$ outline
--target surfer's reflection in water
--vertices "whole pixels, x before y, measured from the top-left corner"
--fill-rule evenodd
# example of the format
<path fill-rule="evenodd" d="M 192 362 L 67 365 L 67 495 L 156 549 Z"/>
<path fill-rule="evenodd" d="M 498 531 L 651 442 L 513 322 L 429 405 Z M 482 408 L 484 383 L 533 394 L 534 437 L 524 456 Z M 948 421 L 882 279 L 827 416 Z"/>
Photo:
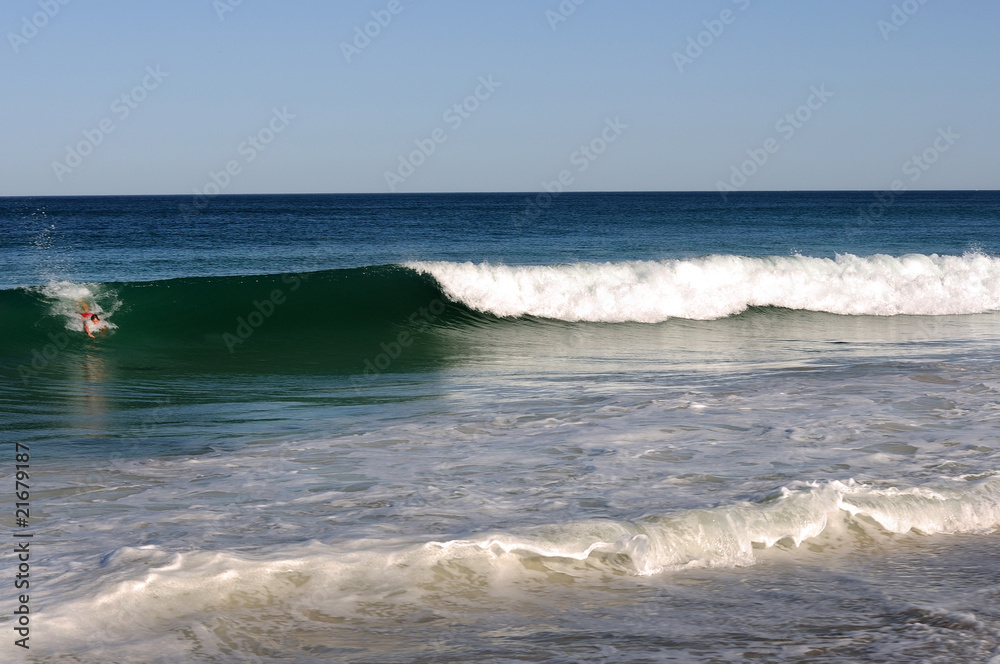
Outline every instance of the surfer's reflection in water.
<path fill-rule="evenodd" d="M 104 437 L 108 435 L 108 417 L 110 410 L 107 400 L 106 390 L 108 385 L 109 373 L 106 361 L 98 352 L 86 351 L 79 366 L 78 371 L 81 379 L 76 382 L 79 387 L 77 403 L 81 411 L 79 421 L 84 434 L 88 437 Z"/>
<path fill-rule="evenodd" d="M 97 348 L 88 343 L 80 362 L 76 364 L 79 378 L 75 381 L 81 390 L 77 404 L 82 412 L 79 421 L 86 437 L 103 437 L 108 435 L 108 417 L 109 409 L 105 393 L 109 375 L 107 364 Z M 77 305 L 77 311 L 81 319 L 83 332 L 90 338 L 95 338 L 94 332 L 104 337 L 108 330 L 108 325 L 86 300 L 80 300 Z"/>

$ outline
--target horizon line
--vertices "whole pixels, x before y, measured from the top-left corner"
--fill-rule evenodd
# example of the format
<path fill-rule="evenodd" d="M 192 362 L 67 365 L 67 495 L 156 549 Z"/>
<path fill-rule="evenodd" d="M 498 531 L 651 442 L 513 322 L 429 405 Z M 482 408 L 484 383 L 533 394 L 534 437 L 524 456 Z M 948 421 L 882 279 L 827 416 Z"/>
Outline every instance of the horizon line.
<path fill-rule="evenodd" d="M 477 195 L 517 195 L 536 196 L 548 193 L 544 191 L 440 191 L 418 192 L 281 192 L 235 193 L 206 195 L 194 193 L 95 194 L 0 194 L 0 199 L 73 198 L 122 198 L 126 197 L 139 198 L 181 198 L 200 197 L 209 199 L 232 198 L 259 196 L 376 196 L 395 197 L 418 196 Z M 717 190 L 586 190 L 584 191 L 567 191 L 550 194 L 555 198 L 564 196 L 598 194 L 704 194 L 721 195 Z M 882 193 L 886 189 L 789 189 L 787 190 L 758 190 L 726 192 L 726 196 L 765 194 L 822 193 L 826 194 L 845 193 Z M 892 193 L 899 195 L 910 193 L 959 193 L 1000 192 L 1000 188 L 994 189 L 920 189 L 906 190 Z"/>

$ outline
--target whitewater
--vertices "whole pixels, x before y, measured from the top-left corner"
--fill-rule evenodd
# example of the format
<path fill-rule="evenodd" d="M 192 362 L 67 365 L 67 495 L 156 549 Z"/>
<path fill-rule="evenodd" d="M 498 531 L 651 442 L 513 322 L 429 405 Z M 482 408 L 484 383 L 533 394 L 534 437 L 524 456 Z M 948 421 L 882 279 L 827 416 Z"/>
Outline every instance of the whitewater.
<path fill-rule="evenodd" d="M 407 263 L 409 268 L 434 276 L 448 296 L 476 310 L 504 317 L 528 315 L 568 321 L 656 323 L 672 318 L 709 320 L 738 314 L 751 307 L 776 307 L 851 315 L 938 315 L 979 313 L 1000 310 L 1000 259 L 980 254 L 949 256 L 911 254 L 898 257 L 879 255 L 863 257 L 843 253 L 831 259 L 797 256 L 778 257 L 710 256 L 698 259 L 532 266 L 515 266 L 466 263 Z"/>

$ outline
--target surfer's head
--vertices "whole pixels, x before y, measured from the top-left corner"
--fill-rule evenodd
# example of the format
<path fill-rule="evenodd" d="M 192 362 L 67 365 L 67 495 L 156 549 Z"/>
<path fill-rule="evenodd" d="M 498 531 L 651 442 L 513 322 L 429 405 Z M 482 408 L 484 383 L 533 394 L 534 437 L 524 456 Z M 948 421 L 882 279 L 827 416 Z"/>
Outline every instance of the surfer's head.
<path fill-rule="evenodd" d="M 97 314 L 93 314 L 90 319 L 93 322 L 99 322 L 100 320 L 99 316 Z"/>

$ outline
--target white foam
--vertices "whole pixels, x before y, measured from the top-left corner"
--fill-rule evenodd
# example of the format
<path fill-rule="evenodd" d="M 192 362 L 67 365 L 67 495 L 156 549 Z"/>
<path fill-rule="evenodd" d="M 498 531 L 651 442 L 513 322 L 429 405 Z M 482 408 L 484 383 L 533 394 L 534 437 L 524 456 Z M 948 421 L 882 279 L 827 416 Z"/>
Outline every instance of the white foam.
<path fill-rule="evenodd" d="M 458 540 L 430 543 L 426 546 L 452 552 L 481 550 L 496 558 L 517 555 L 582 561 L 596 554 L 624 554 L 633 572 L 642 575 L 656 574 L 665 570 L 698 567 L 740 567 L 756 564 L 755 546 L 769 548 L 784 540 L 797 547 L 804 541 L 820 537 L 833 521 L 864 516 L 890 534 L 901 534 L 913 531 L 925 534 L 986 533 L 1000 527 L 1000 482 L 995 478 L 958 488 L 933 490 L 923 487 L 881 489 L 848 481 L 801 483 L 782 489 L 780 497 L 761 503 L 744 503 L 654 517 L 633 523 L 613 521 L 590 521 L 548 528 L 529 536 L 495 535 L 479 540 Z"/>
<path fill-rule="evenodd" d="M 882 490 L 855 486 L 844 486 L 839 504 L 840 508 L 854 515 L 867 517 L 889 532 L 900 533 L 915 531 L 927 534 L 982 533 L 990 532 L 1000 526 L 1000 481 L 969 483 L 966 490 L 933 490 L 921 487 L 904 489 L 890 488 Z"/>
<path fill-rule="evenodd" d="M 51 283 L 39 289 L 42 295 L 50 300 L 50 310 L 51 314 L 64 320 L 66 329 L 83 333 L 83 320 L 80 314 L 86 311 L 98 314 L 101 318 L 101 322 L 91 328 L 92 332 L 107 329 L 117 329 L 116 325 L 108 319 L 121 305 L 116 294 L 99 284 L 76 283 L 65 281 Z"/>
<path fill-rule="evenodd" d="M 479 311 L 503 317 L 534 316 L 568 321 L 657 323 L 671 318 L 710 320 L 737 314 L 752 306 L 769 306 L 852 315 L 936 315 L 981 313 L 1000 310 L 1000 259 L 978 253 L 961 256 L 920 255 L 859 257 L 848 253 L 832 259 L 801 256 L 753 257 L 719 255 L 693 259 L 537 266 L 523 266 L 438 262 L 412 262 L 405 266 L 436 278 L 448 297 Z"/>
<path fill-rule="evenodd" d="M 223 612 L 322 613 L 330 620 L 352 620 L 375 606 L 386 615 L 405 615 L 426 601 L 481 602 L 484 593 L 513 593 L 519 582 L 547 571 L 582 576 L 601 569 L 641 576 L 689 568 L 725 568 L 755 565 L 761 550 L 785 541 L 785 549 L 793 555 L 800 543 L 821 537 L 834 522 L 849 520 L 863 528 L 881 529 L 887 538 L 914 530 L 923 533 L 991 532 L 1000 526 L 1000 477 L 980 480 L 928 487 L 880 488 L 849 481 L 795 483 L 771 498 L 675 512 L 628 521 L 594 519 L 469 538 L 421 543 L 408 539 L 371 539 L 336 543 L 304 542 L 257 549 L 252 556 L 232 550 L 173 550 L 159 546 L 122 547 L 106 555 L 95 568 L 84 564 L 53 579 L 53 587 L 62 590 L 39 615 L 46 627 L 46 646 L 74 651 L 91 643 L 134 644 L 137 649 L 152 638 L 206 624 L 209 617 Z M 207 632 L 198 638 L 204 648 L 220 638 Z M 174 647 L 187 648 L 192 644 L 177 642 Z"/>

